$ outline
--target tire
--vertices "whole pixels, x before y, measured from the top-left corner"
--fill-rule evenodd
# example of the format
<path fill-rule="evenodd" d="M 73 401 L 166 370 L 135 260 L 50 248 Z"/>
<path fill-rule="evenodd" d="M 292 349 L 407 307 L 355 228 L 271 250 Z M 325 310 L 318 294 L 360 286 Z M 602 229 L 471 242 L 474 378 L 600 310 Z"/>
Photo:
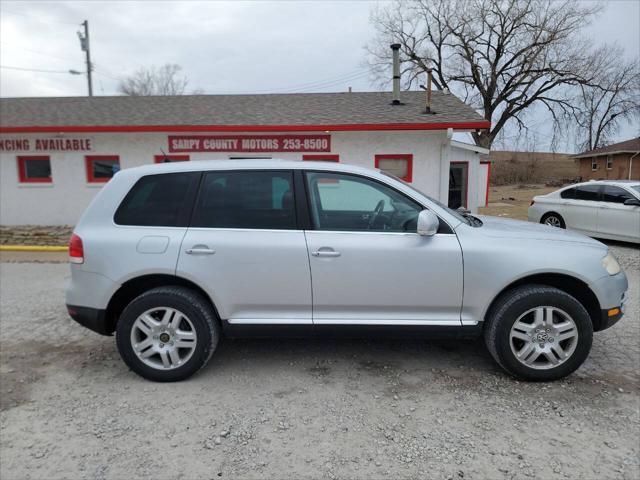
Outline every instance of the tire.
<path fill-rule="evenodd" d="M 199 293 L 184 287 L 176 286 L 166 286 L 152 289 L 135 298 L 124 310 L 119 319 L 116 330 L 116 341 L 119 352 L 124 362 L 137 374 L 147 379 L 160 382 L 180 381 L 188 378 L 206 365 L 215 350 L 221 335 L 220 324 L 209 302 Z"/>
<path fill-rule="evenodd" d="M 553 212 L 546 213 L 541 219 L 540 223 L 559 228 L 566 229 L 566 224 L 562 216 L 557 213 Z"/>
<path fill-rule="evenodd" d="M 532 381 L 552 381 L 566 377 L 580 367 L 587 357 L 592 346 L 593 326 L 590 316 L 582 304 L 572 296 L 557 288 L 541 285 L 524 285 L 508 291 L 499 298 L 489 312 L 484 330 L 485 341 L 488 349 L 492 356 L 503 369 L 516 378 Z M 546 323 L 537 326 L 536 321 L 542 317 Z"/>

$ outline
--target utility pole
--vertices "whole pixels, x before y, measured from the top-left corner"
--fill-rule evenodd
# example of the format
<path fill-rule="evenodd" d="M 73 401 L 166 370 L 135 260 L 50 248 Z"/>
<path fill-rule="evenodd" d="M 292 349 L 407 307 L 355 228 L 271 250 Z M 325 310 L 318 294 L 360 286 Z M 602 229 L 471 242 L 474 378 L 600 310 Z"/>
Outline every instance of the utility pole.
<path fill-rule="evenodd" d="M 86 70 L 88 85 L 88 93 L 89 97 L 93 97 L 92 78 L 92 67 L 91 63 L 90 54 L 89 33 L 88 20 L 85 20 L 81 25 L 85 26 L 84 27 L 84 35 L 80 32 L 78 32 L 78 36 L 80 41 L 81 50 L 85 52 L 86 56 Z"/>

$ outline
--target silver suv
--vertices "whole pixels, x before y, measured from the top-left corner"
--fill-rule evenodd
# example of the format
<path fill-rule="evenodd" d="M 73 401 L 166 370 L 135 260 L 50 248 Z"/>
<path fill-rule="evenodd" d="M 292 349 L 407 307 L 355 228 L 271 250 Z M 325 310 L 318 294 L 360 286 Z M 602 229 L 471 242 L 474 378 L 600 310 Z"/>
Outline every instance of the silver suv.
<path fill-rule="evenodd" d="M 628 279 L 604 244 L 579 234 L 543 225 L 457 213 L 399 180 L 378 171 L 334 163 L 244 160 L 169 163 L 121 170 L 98 194 L 80 220 L 70 242 L 71 277 L 66 298 L 70 317 L 104 336 L 116 333 L 116 342 L 122 358 L 133 371 L 155 381 L 173 381 L 187 378 L 205 365 L 222 337 L 297 335 L 363 335 L 371 333 L 388 336 L 427 335 L 483 336 L 492 356 L 510 375 L 529 380 L 554 380 L 568 375 L 581 365 L 591 350 L 592 333 L 609 327 L 622 317 Z"/>

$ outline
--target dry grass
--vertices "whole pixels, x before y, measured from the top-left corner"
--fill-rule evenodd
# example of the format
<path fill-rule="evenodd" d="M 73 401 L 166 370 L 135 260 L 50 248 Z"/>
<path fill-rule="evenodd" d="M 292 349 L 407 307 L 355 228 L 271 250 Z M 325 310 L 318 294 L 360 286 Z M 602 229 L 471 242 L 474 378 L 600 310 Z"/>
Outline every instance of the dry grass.
<path fill-rule="evenodd" d="M 543 195 L 553 191 L 563 184 L 578 180 L 579 170 L 579 165 L 566 154 L 557 153 L 535 152 L 492 151 L 488 157 L 492 160 L 491 171 L 491 185 L 489 195 L 489 205 L 479 209 L 479 213 L 484 214 L 526 220 L 528 208 L 533 197 L 537 195 Z"/>
<path fill-rule="evenodd" d="M 491 180 L 493 185 L 512 185 L 524 183 L 530 183 L 543 184 L 549 182 L 559 182 L 566 183 L 577 178 L 579 174 L 579 165 L 567 154 L 540 152 L 527 152 L 493 151 L 488 155 L 492 162 Z"/>
<path fill-rule="evenodd" d="M 489 206 L 479 208 L 479 214 L 498 216 L 523 220 L 527 220 L 527 211 L 532 198 L 537 195 L 543 195 L 552 192 L 559 187 L 548 187 L 544 185 L 535 184 L 533 185 L 524 185 L 520 186 L 516 185 L 491 186 L 489 196 Z"/>

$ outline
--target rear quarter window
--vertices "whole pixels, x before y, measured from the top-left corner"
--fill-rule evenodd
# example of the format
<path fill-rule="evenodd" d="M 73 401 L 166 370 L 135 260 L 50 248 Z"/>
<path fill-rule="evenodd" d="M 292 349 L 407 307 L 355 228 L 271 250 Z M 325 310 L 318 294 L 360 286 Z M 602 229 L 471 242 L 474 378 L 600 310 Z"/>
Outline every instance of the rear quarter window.
<path fill-rule="evenodd" d="M 184 172 L 143 176 L 138 180 L 128 193 L 118 208 L 114 216 L 115 223 L 119 225 L 146 226 L 160 226 L 173 227 L 188 226 L 189 219 L 200 173 L 196 172 Z"/>
<path fill-rule="evenodd" d="M 560 197 L 564 199 L 575 199 L 576 195 L 576 188 L 570 188 L 565 190 L 560 193 Z"/>

